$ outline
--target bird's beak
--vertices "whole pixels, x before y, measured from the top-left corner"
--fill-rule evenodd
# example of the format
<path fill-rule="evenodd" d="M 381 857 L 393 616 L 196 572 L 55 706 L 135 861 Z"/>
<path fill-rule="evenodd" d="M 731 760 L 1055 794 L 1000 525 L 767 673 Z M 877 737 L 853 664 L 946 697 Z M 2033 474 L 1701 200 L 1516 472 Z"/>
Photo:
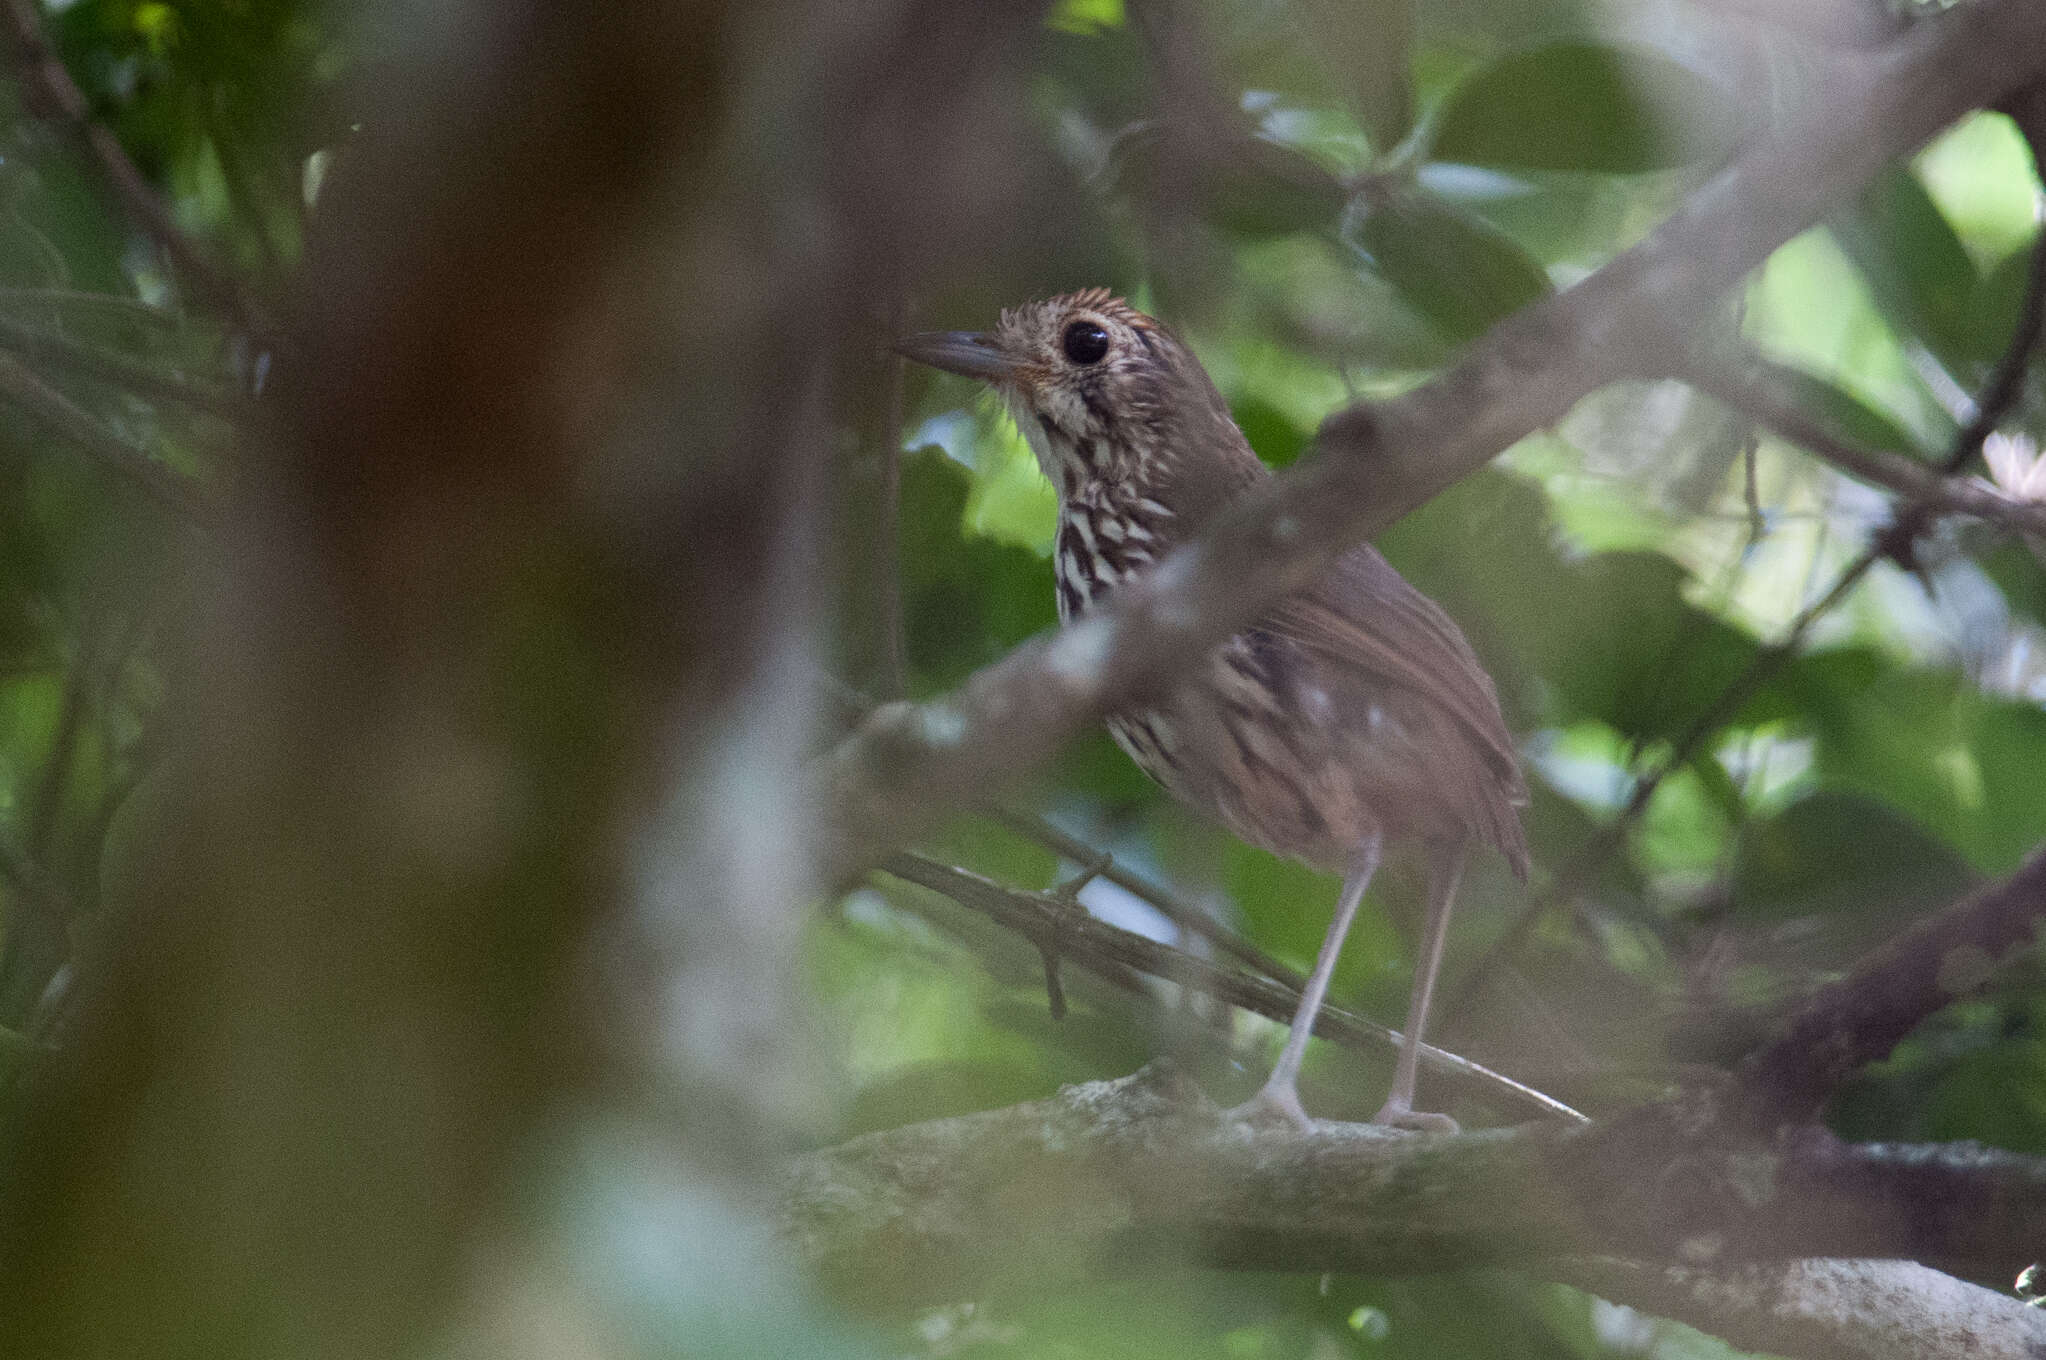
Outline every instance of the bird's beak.
<path fill-rule="evenodd" d="M 893 344 L 896 352 L 914 361 L 952 373 L 997 384 L 1015 375 L 1018 365 L 994 336 L 983 333 L 961 332 L 926 332 L 903 337 Z"/>

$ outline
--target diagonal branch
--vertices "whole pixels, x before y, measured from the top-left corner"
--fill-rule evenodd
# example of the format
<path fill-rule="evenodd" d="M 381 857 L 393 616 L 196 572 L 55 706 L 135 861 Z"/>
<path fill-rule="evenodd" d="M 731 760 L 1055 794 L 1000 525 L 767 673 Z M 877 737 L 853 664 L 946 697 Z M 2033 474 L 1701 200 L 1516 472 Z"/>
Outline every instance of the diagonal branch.
<path fill-rule="evenodd" d="M 148 399 L 176 403 L 232 423 L 247 418 L 251 404 L 223 387 L 187 378 L 161 365 L 137 361 L 48 330 L 0 318 L 0 348 L 32 361 L 73 372 Z"/>
<path fill-rule="evenodd" d="M 1060 830 L 1042 817 L 1020 814 L 995 804 L 987 804 L 981 812 L 1012 833 L 1034 841 L 1073 862 L 1090 868 L 1093 875 L 1117 885 L 1148 903 L 1175 924 L 1240 963 L 1292 989 L 1296 998 L 1306 985 L 1305 976 L 1151 880 Z"/>
<path fill-rule="evenodd" d="M 1820 990 L 1794 1014 L 1776 1039 L 1744 1061 L 1738 1076 L 1758 1119 L 1764 1126 L 1813 1118 L 1836 1086 L 1861 1065 L 1882 1058 L 1925 1017 L 1980 987 L 2013 952 L 2033 947 L 2046 912 L 2046 847 L 2039 849 L 2013 876 L 1975 892 L 1868 955 L 1844 978 Z"/>
<path fill-rule="evenodd" d="M 1797 398 L 1795 371 L 1750 352 L 1732 361 L 1694 360 L 1682 375 L 1695 388 L 1727 404 L 1856 479 L 1895 491 L 1929 512 L 1965 514 L 2023 533 L 2046 534 L 2046 505 L 2016 501 L 1973 479 L 1944 473 L 1939 467 L 1893 451 L 1855 445 L 1825 427 Z M 1980 449 L 1981 437 L 1960 437 L 1956 450 Z"/>
<path fill-rule="evenodd" d="M 1448 371 L 1392 401 L 1346 408 L 1322 424 L 1315 457 L 1239 504 L 1145 578 L 1124 585 L 1109 608 L 1018 649 L 937 704 L 886 706 L 839 746 L 825 772 L 835 815 L 826 867 L 843 879 L 936 814 L 1049 757 L 1057 745 L 1109 710 L 1167 684 L 1173 672 L 1281 597 L 1313 580 L 1341 553 L 1480 466 L 1514 441 L 1559 419 L 1584 393 L 1681 351 L 1721 296 L 1788 238 L 1820 220 L 1878 170 L 1967 111 L 2001 99 L 2046 72 L 2046 8 L 2027 0 L 1973 0 L 1916 24 L 1890 44 L 1837 58 L 1821 95 L 1701 188 L 1651 236 L 1567 292 L 1534 305 L 1494 328 Z"/>
<path fill-rule="evenodd" d="M 203 493 L 197 486 L 143 449 L 126 441 L 43 380 L 12 355 L 0 349 L 0 398 L 18 405 L 46 427 L 84 451 L 92 460 L 187 520 L 203 521 L 211 514 Z"/>
<path fill-rule="evenodd" d="M 236 280 L 203 252 L 174 222 L 168 208 L 110 131 L 91 117 L 88 101 L 45 36 L 31 0 L 0 0 L 0 38 L 11 47 L 24 98 L 35 113 L 64 131 L 98 168 L 102 181 L 130 221 L 163 250 L 194 294 L 227 316 L 239 328 L 257 337 L 268 336 L 272 323 Z"/>
<path fill-rule="evenodd" d="M 1233 970 L 1099 920 L 1072 902 L 999 884 L 967 871 L 902 851 L 882 861 L 886 873 L 943 895 L 1012 929 L 1046 952 L 1116 981 L 1127 969 L 1175 983 L 1282 1023 L 1290 1021 L 1299 1001 L 1298 990 L 1278 982 Z M 1489 1106 L 1518 1116 L 1584 1122 L 1584 1116 L 1555 1099 L 1456 1054 L 1423 1045 L 1422 1066 Z M 1398 1031 L 1332 1006 L 1323 1006 L 1314 1029 L 1319 1036 L 1352 1048 L 1396 1051 L 1401 1041 Z"/>

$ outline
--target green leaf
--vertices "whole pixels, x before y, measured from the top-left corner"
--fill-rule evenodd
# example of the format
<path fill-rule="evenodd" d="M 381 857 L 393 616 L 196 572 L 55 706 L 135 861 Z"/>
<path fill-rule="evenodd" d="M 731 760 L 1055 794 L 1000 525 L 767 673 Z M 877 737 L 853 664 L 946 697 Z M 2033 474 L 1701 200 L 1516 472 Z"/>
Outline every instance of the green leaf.
<path fill-rule="evenodd" d="M 1296 461 L 1307 445 L 1310 436 L 1276 406 L 1260 397 L 1251 397 L 1236 403 L 1231 410 L 1234 419 L 1253 449 L 1268 466 L 1281 469 Z"/>
<path fill-rule="evenodd" d="M 1331 920 L 1340 887 L 1339 877 L 1234 841 L 1225 854 L 1224 883 L 1241 916 L 1244 933 L 1263 948 L 1304 970 L 1312 965 Z M 1339 1004 L 1358 1005 L 1357 988 L 1366 987 L 1385 992 L 1371 1001 L 1395 1001 L 1405 984 L 1405 948 L 1386 913 L 1372 905 L 1385 899 L 1385 886 L 1375 887 L 1357 917 L 1338 964 L 1336 994 Z"/>
<path fill-rule="evenodd" d="M 1824 785 L 1883 801 L 1955 847 L 1982 873 L 2010 872 L 2046 832 L 2046 795 L 2042 795 L 2037 772 L 2046 768 L 2046 711 L 2033 704 L 1984 695 L 1958 670 L 1900 669 L 1874 651 L 1859 649 L 1803 662 L 1784 678 L 1786 691 L 1802 701 L 1792 710 L 1815 736 L 1814 767 Z"/>
<path fill-rule="evenodd" d="M 1347 196 L 1344 185 L 1322 165 L 1290 146 L 1263 137 L 1245 136 L 1219 146 L 1203 146 L 1197 157 L 1156 125 L 1144 124 L 1119 140 L 1112 160 L 1117 186 L 1142 202 L 1153 204 L 1190 203 L 1206 222 L 1236 237 L 1258 239 L 1336 226 Z"/>
<path fill-rule="evenodd" d="M 1379 191 L 1350 229 L 1350 239 L 1366 256 L 1372 267 L 1455 342 L 1468 341 L 1484 333 L 1492 324 L 1553 291 L 1548 275 L 1514 240 L 1481 219 L 1424 194 L 1396 189 Z"/>
<path fill-rule="evenodd" d="M 1975 328 L 1985 346 L 2000 354 L 2015 334 L 2030 276 L 2034 249 L 2028 245 L 2004 256 L 1981 276 L 1971 310 Z M 2033 355 L 2035 366 L 2039 356 Z"/>
<path fill-rule="evenodd" d="M 2006 540 L 1992 545 L 1977 557 L 1977 563 L 2002 592 L 2009 608 L 2027 616 L 2036 623 L 2046 625 L 2046 563 L 2019 542 Z"/>
<path fill-rule="evenodd" d="M 1435 121 L 1430 147 L 1432 159 L 1501 168 L 1636 173 L 1719 159 L 1733 148 L 1740 128 L 1736 112 L 1720 87 L 1690 69 L 1658 54 L 1572 40 L 1511 53 L 1478 70 L 1450 94 Z"/>
<path fill-rule="evenodd" d="M 1474 214 L 1510 236 L 1534 257 L 1548 263 L 1580 260 L 1608 249 L 1614 195 L 1610 187 L 1579 173 L 1526 171 L 1515 173 L 1448 162 L 1433 162 L 1420 166 L 1415 177 L 1421 188 L 1454 206 Z"/>
<path fill-rule="evenodd" d="M 1298 6 L 1317 54 L 1350 99 L 1374 152 L 1382 156 L 1401 143 L 1413 126 L 1414 88 L 1410 66 L 1414 33 L 1413 0 L 1306 0 Z"/>
<path fill-rule="evenodd" d="M 935 448 L 925 448 L 904 459 L 900 510 L 903 616 L 910 663 L 919 693 L 949 688 L 1020 641 L 1056 624 L 1054 591 L 1049 566 L 1030 549 L 965 534 L 961 527 L 970 481 L 967 471 Z"/>
<path fill-rule="evenodd" d="M 1776 373 L 1781 384 L 1820 425 L 1853 446 L 1890 451 L 1927 459 L 1934 454 L 1889 416 L 1826 379 L 1786 366 L 1778 366 Z"/>
<path fill-rule="evenodd" d="M 1112 29 L 1121 27 L 1125 20 L 1123 0 L 1059 0 L 1046 21 L 1052 28 L 1068 32 L 1085 34 L 1100 29 Z"/>
<path fill-rule="evenodd" d="M 1940 1141 L 1973 1140 L 2014 1152 L 2036 1156 L 2046 1152 L 2046 1043 L 2033 1030 L 1961 1055 L 1940 1075 L 1925 1100 L 1925 1138 Z"/>
<path fill-rule="evenodd" d="M 1995 356 L 2009 330 L 1992 336 L 1977 313 L 1980 288 L 1976 267 L 1950 224 L 1914 173 L 1893 167 L 1868 186 L 1853 208 L 1831 224 L 1830 231 L 1865 278 L 1881 312 L 1897 331 L 1923 341 L 1947 366 L 1959 369 Z"/>
<path fill-rule="evenodd" d="M 1758 647 L 1753 637 L 1682 599 L 1688 573 L 1673 560 L 1653 552 L 1601 553 L 1572 566 L 1563 589 L 1521 627 L 1524 645 L 1555 694 L 1555 716 L 1565 721 L 1595 718 L 1635 742 L 1668 739 L 1680 733 L 1753 662 Z"/>
<path fill-rule="evenodd" d="M 1976 877 L 1953 848 L 1889 806 L 1862 796 L 1822 789 L 1801 798 L 1776 815 L 1751 825 L 1742 839 L 1733 881 L 1732 904 L 1736 919 L 1765 922 L 1809 915 L 1852 913 L 1874 917 L 1867 927 L 1871 934 L 1966 891 Z"/>

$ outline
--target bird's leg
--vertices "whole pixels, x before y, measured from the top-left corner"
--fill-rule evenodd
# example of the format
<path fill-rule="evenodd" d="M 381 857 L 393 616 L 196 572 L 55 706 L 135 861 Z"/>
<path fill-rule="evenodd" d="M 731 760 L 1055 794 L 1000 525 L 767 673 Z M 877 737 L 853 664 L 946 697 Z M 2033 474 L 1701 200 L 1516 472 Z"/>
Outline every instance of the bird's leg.
<path fill-rule="evenodd" d="M 1303 1130 L 1313 1127 L 1297 1093 L 1297 1076 L 1315 1020 L 1324 999 L 1344 941 L 1361 900 L 1377 868 L 1383 839 L 1375 829 L 1357 850 L 1343 884 L 1336 911 L 1295 1014 L 1286 1045 L 1266 1082 L 1252 1099 L 1229 1112 L 1233 1117 L 1256 1121 L 1273 1114 L 1285 1117 Z"/>
<path fill-rule="evenodd" d="M 1425 1131 L 1456 1132 L 1457 1124 L 1449 1116 L 1413 1110 L 1419 1049 L 1446 938 L 1448 920 L 1463 870 L 1467 848 L 1462 842 L 1431 854 L 1426 919 L 1395 1076 L 1389 1097 L 1371 1122 Z"/>

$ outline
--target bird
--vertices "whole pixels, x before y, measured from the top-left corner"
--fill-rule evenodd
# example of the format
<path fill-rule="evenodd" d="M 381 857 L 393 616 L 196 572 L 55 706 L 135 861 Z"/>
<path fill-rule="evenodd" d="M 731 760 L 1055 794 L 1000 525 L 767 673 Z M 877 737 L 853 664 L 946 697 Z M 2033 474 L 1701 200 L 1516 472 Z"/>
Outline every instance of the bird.
<path fill-rule="evenodd" d="M 1347 933 L 1389 841 L 1418 842 L 1427 853 L 1427 907 L 1393 1085 L 1373 1122 L 1420 1131 L 1455 1131 L 1452 1118 L 1415 1108 L 1418 1055 L 1455 896 L 1472 843 L 1490 846 L 1525 883 L 1529 855 L 1519 812 L 1528 794 L 1492 681 L 1454 621 L 1366 543 L 1348 550 L 1320 577 L 1223 642 L 1156 698 L 1107 716 L 1115 743 L 1173 796 L 1255 846 L 1343 875 L 1335 911 L 1278 1060 L 1258 1093 L 1233 1113 L 1249 1121 L 1280 1119 L 1311 1129 L 1296 1079 Z M 1102 287 L 1004 309 L 992 332 L 927 332 L 901 337 L 894 348 L 909 360 L 986 383 L 998 394 L 1056 491 L 1059 505 L 1053 563 L 1060 621 L 1092 611 L 1272 474 L 1254 452 L 1195 353 L 1173 331 Z"/>

